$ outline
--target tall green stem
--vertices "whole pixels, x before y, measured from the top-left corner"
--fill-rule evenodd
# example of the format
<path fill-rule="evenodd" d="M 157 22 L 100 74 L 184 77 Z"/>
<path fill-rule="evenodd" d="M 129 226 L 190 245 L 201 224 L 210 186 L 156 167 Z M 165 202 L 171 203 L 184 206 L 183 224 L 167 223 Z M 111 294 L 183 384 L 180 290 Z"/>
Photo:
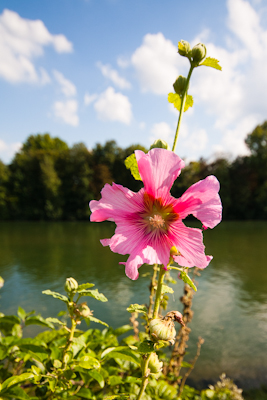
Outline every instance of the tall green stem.
<path fill-rule="evenodd" d="M 139 393 L 136 399 L 136 400 L 140 400 L 141 399 L 143 394 L 145 391 L 148 381 L 148 376 L 149 376 L 147 372 L 148 372 L 149 358 L 150 360 L 151 352 L 147 357 L 144 364 L 142 372 L 143 377 L 142 378 L 142 382 L 141 384 Z"/>
<path fill-rule="evenodd" d="M 179 131 L 182 119 L 182 116 L 184 111 L 184 107 L 186 100 L 189 83 L 192 73 L 194 66 L 191 65 L 190 68 L 187 78 L 185 88 L 182 96 L 181 103 L 181 104 L 177 126 L 174 141 L 172 149 L 173 153 L 174 152 L 176 147 Z"/>
<path fill-rule="evenodd" d="M 153 314 L 153 319 L 158 317 L 158 313 L 160 305 L 162 288 L 164 277 L 166 271 L 162 266 L 160 269 L 157 288 L 155 299 L 154 309 Z"/>

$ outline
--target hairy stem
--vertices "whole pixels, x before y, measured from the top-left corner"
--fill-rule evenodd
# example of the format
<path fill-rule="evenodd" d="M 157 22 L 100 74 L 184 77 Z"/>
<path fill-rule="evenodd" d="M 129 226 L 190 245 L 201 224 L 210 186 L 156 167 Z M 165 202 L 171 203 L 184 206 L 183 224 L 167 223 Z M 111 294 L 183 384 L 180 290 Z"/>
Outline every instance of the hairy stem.
<path fill-rule="evenodd" d="M 159 275 L 157 288 L 156 292 L 154 308 L 153 315 L 153 319 L 158 317 L 158 313 L 160 305 L 161 299 L 162 286 L 164 281 L 164 276 L 166 271 L 162 266 L 160 269 Z"/>
<path fill-rule="evenodd" d="M 155 289 L 157 282 L 158 265 L 156 264 L 154 264 L 153 271 L 153 275 L 151 280 L 150 289 L 149 306 L 147 316 L 148 314 L 148 318 L 151 318 L 152 316 L 152 309 L 154 302 Z"/>
<path fill-rule="evenodd" d="M 149 361 L 151 354 L 151 352 L 147 357 L 145 361 L 144 365 L 142 369 L 142 375 L 143 375 L 141 384 L 139 393 L 136 399 L 137 400 L 141 400 L 142 396 L 145 391 L 148 382 L 149 372 L 150 372 L 148 369 Z"/>
<path fill-rule="evenodd" d="M 179 113 L 179 117 L 178 119 L 176 131 L 173 145 L 172 150 L 174 152 L 176 147 L 179 131 L 181 123 L 184 110 L 184 106 L 186 101 L 187 93 L 189 85 L 189 82 L 194 68 L 195 67 L 191 65 L 190 68 L 187 78 L 185 88 L 182 97 L 181 101 L 181 105 Z"/>

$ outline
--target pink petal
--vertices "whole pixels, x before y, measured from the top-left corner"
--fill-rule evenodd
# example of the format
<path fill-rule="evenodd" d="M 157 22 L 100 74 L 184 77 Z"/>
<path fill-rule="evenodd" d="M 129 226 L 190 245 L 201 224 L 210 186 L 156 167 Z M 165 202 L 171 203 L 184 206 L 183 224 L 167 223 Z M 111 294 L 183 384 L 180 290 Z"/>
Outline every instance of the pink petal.
<path fill-rule="evenodd" d="M 221 220 L 222 216 L 222 206 L 219 194 L 218 195 L 219 187 L 219 183 L 216 177 L 211 175 L 203 180 L 201 180 L 190 187 L 177 201 L 175 205 L 175 210 L 180 216 L 183 220 L 187 215 L 192 214 L 201 221 L 205 228 L 212 228 L 218 224 Z"/>
<path fill-rule="evenodd" d="M 180 174 L 181 170 L 184 166 L 184 161 L 179 158 L 176 154 L 170 151 L 163 149 L 156 148 L 151 150 L 146 154 L 139 150 L 135 151 L 137 161 L 140 175 L 144 184 L 145 190 L 147 193 L 155 198 L 164 198 L 168 193 L 174 181 Z"/>
<path fill-rule="evenodd" d="M 88 204 L 92 212 L 90 220 L 94 222 L 101 222 L 106 220 L 113 221 L 124 218 L 127 214 L 131 213 L 135 213 L 139 211 L 143 210 L 143 197 L 142 190 L 136 193 L 120 185 L 113 183 L 111 187 L 108 183 L 105 185 L 101 192 L 102 198 L 98 201 L 93 200 Z"/>
<path fill-rule="evenodd" d="M 181 254 L 181 256 L 174 256 L 174 259 L 179 265 L 187 267 L 194 267 L 203 268 L 207 267 L 211 259 L 211 256 L 205 256 L 205 247 L 203 241 L 202 231 L 198 229 L 186 227 L 181 221 L 177 221 L 173 223 L 169 232 L 169 238 L 173 243 Z"/>

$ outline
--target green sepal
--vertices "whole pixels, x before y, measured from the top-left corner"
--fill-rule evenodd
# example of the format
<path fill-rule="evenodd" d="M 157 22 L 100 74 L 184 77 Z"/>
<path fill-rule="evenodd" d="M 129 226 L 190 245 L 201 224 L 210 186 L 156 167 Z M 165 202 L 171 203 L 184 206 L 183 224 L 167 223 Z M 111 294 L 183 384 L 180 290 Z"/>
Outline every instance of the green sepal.
<path fill-rule="evenodd" d="M 68 304 L 68 302 L 69 302 L 67 297 L 59 293 L 55 292 L 52 291 L 48 289 L 49 290 L 42 291 L 42 294 L 50 295 L 57 299 L 58 299 Z"/>
<path fill-rule="evenodd" d="M 138 180 L 142 180 L 140 175 L 136 158 L 135 154 L 133 152 L 133 154 L 129 156 L 125 159 L 124 163 L 127 169 L 130 169 L 131 173 L 134 178 L 134 179 Z"/>
<path fill-rule="evenodd" d="M 206 66 L 211 67 L 213 68 L 221 71 L 222 69 L 222 68 L 219 64 L 219 60 L 218 60 L 214 58 L 208 57 L 200 64 L 198 65 L 201 66 Z"/>
<path fill-rule="evenodd" d="M 197 291 L 197 289 L 195 285 L 187 273 L 183 271 L 180 271 L 180 278 L 192 288 L 196 291 Z"/>
<path fill-rule="evenodd" d="M 79 294 L 82 298 L 82 296 L 89 296 L 94 298 L 99 301 L 105 302 L 109 300 L 103 295 L 104 294 L 98 292 L 98 289 L 94 289 L 96 290 L 81 290 L 80 289 Z"/>
<path fill-rule="evenodd" d="M 148 311 L 146 306 L 137 304 L 131 304 L 127 309 L 127 310 L 129 313 L 133 313 L 135 312 L 140 313 L 147 314 Z"/>
<path fill-rule="evenodd" d="M 162 294 L 167 293 L 174 293 L 174 290 L 170 287 L 164 284 L 162 286 Z"/>

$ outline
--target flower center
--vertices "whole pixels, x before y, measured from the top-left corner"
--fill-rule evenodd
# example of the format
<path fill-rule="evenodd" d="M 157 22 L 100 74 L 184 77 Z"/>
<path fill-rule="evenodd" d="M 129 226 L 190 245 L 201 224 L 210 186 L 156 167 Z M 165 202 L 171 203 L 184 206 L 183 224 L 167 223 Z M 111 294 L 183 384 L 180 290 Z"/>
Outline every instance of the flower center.
<path fill-rule="evenodd" d="M 165 221 L 162 217 L 162 216 L 158 214 L 154 214 L 153 216 L 148 217 L 149 223 L 152 229 L 155 228 L 153 229 L 161 228 L 166 229 L 165 222 Z"/>

